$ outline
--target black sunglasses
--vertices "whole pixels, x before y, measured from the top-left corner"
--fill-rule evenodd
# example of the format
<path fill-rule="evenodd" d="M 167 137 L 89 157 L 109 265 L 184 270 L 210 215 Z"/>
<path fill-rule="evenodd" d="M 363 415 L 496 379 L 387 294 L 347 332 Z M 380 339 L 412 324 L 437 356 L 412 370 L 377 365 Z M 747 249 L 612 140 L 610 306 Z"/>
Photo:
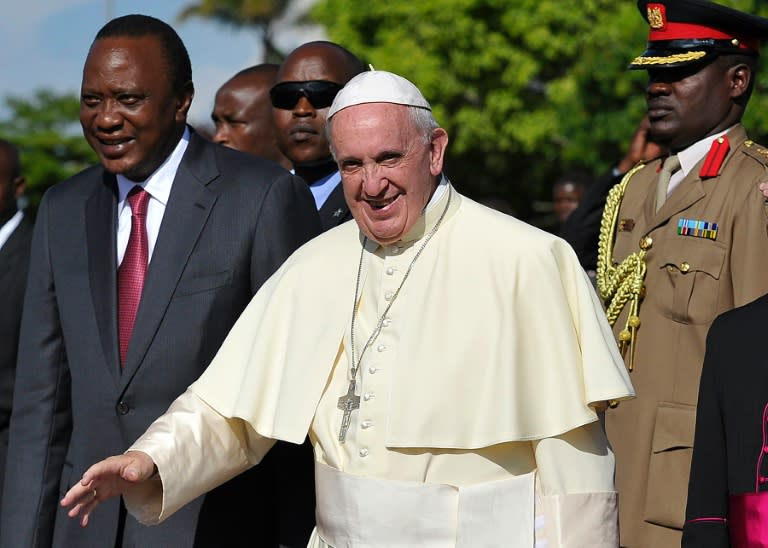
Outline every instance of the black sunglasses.
<path fill-rule="evenodd" d="M 328 81 L 316 80 L 311 81 L 285 82 L 277 84 L 270 89 L 270 96 L 273 107 L 285 110 L 292 110 L 302 96 L 306 97 L 315 109 L 325 108 L 330 106 L 338 92 L 342 89 L 343 85 Z"/>

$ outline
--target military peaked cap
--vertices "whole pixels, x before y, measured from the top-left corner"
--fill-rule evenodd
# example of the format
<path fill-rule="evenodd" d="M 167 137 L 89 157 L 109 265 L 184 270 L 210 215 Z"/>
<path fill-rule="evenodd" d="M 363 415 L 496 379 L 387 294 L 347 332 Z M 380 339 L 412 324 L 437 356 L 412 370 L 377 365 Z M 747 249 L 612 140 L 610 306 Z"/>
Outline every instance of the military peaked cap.
<path fill-rule="evenodd" d="M 745 13 L 705 0 L 638 0 L 638 8 L 649 24 L 649 34 L 646 50 L 629 64 L 630 69 L 668 68 L 709 61 L 720 55 L 735 54 L 758 55 L 761 41 L 768 39 L 768 19 Z"/>

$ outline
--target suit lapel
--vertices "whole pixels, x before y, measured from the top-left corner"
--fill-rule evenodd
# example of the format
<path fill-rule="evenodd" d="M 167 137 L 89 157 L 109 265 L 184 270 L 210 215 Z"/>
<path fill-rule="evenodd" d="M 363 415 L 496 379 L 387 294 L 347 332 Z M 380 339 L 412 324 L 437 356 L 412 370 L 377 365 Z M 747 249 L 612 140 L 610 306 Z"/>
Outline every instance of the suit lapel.
<path fill-rule="evenodd" d="M 93 305 L 105 361 L 114 380 L 118 385 L 120 368 L 118 348 L 117 323 L 116 238 L 116 215 L 117 197 L 115 176 L 103 171 L 102 180 L 95 192 L 88 197 L 85 206 L 89 280 Z"/>
<path fill-rule="evenodd" d="M 192 251 L 218 197 L 205 186 L 218 175 L 212 146 L 193 134 L 175 177 L 148 270 L 122 377 L 123 387 L 129 382 L 142 362 L 162 321 Z"/>
<path fill-rule="evenodd" d="M 21 241 L 19 234 L 23 228 L 25 219 L 23 219 L 21 224 L 12 232 L 6 242 L 0 249 L 0 281 L 15 270 L 15 255 L 18 253 Z"/>
<path fill-rule="evenodd" d="M 349 209 L 344 198 L 343 187 L 340 182 L 332 191 L 318 212 L 321 222 L 322 228 L 324 231 L 340 224 L 347 219 L 349 213 Z"/>
<path fill-rule="evenodd" d="M 649 229 L 652 230 L 661 225 L 667 222 L 678 213 L 687 209 L 706 196 L 701 180 L 698 175 L 698 164 L 696 169 L 691 172 L 670 195 L 659 211 L 650 217 L 651 221 L 651 225 Z"/>

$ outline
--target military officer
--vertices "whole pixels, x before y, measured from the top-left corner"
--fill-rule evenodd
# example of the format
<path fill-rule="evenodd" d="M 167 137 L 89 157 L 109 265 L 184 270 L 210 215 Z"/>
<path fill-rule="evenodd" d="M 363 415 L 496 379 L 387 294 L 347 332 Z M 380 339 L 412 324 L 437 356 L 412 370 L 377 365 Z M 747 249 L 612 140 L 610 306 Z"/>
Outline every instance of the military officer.
<path fill-rule="evenodd" d="M 646 51 L 631 62 L 629 68 L 648 70 L 647 109 L 653 139 L 672 151 L 666 156 L 634 167 L 609 194 L 601 228 L 597 278 L 599 290 L 637 391 L 637 399 L 617 406 L 606 413 L 606 427 L 617 456 L 617 486 L 620 496 L 621 545 L 630 548 L 679 548 L 684 517 L 699 381 L 707 331 L 717 314 L 749 302 L 768 292 L 768 208 L 757 186 L 768 175 L 768 151 L 749 140 L 740 121 L 755 83 L 759 40 L 768 37 L 768 20 L 702 0 L 640 0 L 637 5 L 651 28 Z"/>

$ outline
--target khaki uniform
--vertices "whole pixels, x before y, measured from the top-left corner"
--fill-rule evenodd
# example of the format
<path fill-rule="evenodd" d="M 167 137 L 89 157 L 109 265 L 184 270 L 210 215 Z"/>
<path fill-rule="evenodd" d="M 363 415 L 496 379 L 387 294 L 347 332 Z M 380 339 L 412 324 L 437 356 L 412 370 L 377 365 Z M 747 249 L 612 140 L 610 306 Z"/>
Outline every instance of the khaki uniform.
<path fill-rule="evenodd" d="M 650 237 L 646 258 L 645 296 L 640 305 L 640 325 L 636 336 L 634 366 L 631 376 L 638 398 L 621 404 L 606 415 L 607 433 L 616 452 L 622 546 L 633 548 L 678 548 L 684 519 L 699 381 L 708 327 L 718 314 L 751 301 L 768 292 L 768 209 L 757 184 L 768 179 L 768 151 L 746 139 L 744 128 L 738 124 L 728 134 L 730 149 L 717 176 L 703 180 L 698 176 L 703 159 L 674 190 L 658 212 L 654 213 L 658 161 L 651 162 L 631 177 L 622 200 L 617 221 L 613 260 L 618 263 L 630 254 L 639 251 L 641 238 Z M 679 219 L 692 219 L 718 224 L 716 239 L 678 234 Z M 613 327 L 617 338 L 627 321 L 627 304 Z"/>

